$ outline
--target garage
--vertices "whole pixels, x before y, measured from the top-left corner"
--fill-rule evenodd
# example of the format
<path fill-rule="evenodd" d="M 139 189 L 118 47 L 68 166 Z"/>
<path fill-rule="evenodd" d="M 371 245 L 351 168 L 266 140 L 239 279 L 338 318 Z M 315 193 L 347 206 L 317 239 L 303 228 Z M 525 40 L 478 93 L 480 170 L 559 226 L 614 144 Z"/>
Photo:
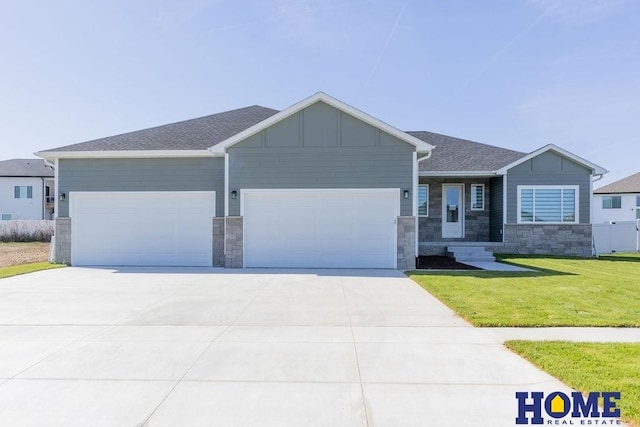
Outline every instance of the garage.
<path fill-rule="evenodd" d="M 244 267 L 335 268 L 396 268 L 396 219 L 399 214 L 400 194 L 398 189 L 289 189 L 285 190 L 241 190 L 241 212 L 244 224 Z"/>
<path fill-rule="evenodd" d="M 72 265 L 113 266 L 212 266 L 212 220 L 215 210 L 215 192 L 70 192 L 70 208 L 72 243 Z"/>

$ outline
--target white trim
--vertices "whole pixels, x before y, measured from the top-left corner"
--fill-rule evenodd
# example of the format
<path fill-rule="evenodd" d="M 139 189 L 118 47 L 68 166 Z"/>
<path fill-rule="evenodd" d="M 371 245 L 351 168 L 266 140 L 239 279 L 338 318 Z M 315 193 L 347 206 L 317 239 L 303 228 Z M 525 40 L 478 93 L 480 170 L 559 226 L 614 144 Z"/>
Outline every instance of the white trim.
<path fill-rule="evenodd" d="M 518 185 L 516 190 L 517 192 L 517 224 L 544 225 L 571 225 L 580 224 L 580 218 L 579 205 L 580 193 L 579 195 L 580 187 L 577 185 Z M 521 216 L 521 191 L 526 189 L 534 189 L 532 190 L 541 189 L 558 189 L 560 190 L 571 189 L 575 190 L 575 221 L 546 222 L 524 221 L 523 223 Z M 534 218 L 535 216 L 535 195 L 534 197 Z"/>
<path fill-rule="evenodd" d="M 412 214 L 414 218 L 414 246 L 415 256 L 417 257 L 419 252 L 418 231 L 419 226 L 418 215 L 417 216 L 418 209 L 417 205 L 418 197 L 417 191 L 419 187 L 418 164 L 417 151 L 413 151 L 413 164 L 412 177 L 413 181 L 412 196 Z M 396 238 L 397 241 L 397 235 Z M 396 265 L 397 268 L 397 262 Z"/>
<path fill-rule="evenodd" d="M 55 186 L 54 193 L 54 222 L 57 217 L 58 219 L 59 211 L 59 202 L 58 200 L 60 191 L 59 184 L 59 159 L 57 158 L 55 159 L 54 182 L 54 188 Z M 55 234 L 55 227 L 54 232 Z"/>
<path fill-rule="evenodd" d="M 77 158 L 166 158 L 199 157 L 215 157 L 213 153 L 206 149 L 204 150 L 146 150 L 116 151 L 61 151 L 39 152 L 33 153 L 37 156 L 47 160 L 62 158 L 76 159 Z"/>
<path fill-rule="evenodd" d="M 419 214 L 419 209 L 415 209 L 417 210 L 417 216 L 420 217 L 425 217 L 423 218 L 429 217 L 430 196 L 430 185 L 428 184 L 419 184 L 418 189 L 419 192 L 420 187 L 425 187 L 427 190 L 427 199 L 426 214 L 424 215 Z"/>
<path fill-rule="evenodd" d="M 481 177 L 492 177 L 500 174 L 495 171 L 429 171 L 425 172 L 420 172 L 418 176 L 425 177 Z"/>
<path fill-rule="evenodd" d="M 504 242 L 505 238 L 505 227 L 508 222 L 507 213 L 508 215 L 507 203 L 508 197 L 507 174 L 503 175 L 503 221 L 502 238 L 502 242 Z"/>
<path fill-rule="evenodd" d="M 539 155 L 548 151 L 553 151 L 574 161 L 592 170 L 594 174 L 604 174 L 608 173 L 608 170 L 584 159 L 576 155 L 553 144 L 549 144 L 511 163 L 496 171 L 499 174 L 505 174 L 508 170 L 529 160 Z"/>
<path fill-rule="evenodd" d="M 472 183 L 470 187 L 471 191 L 470 210 L 475 211 L 484 211 L 485 209 L 485 184 L 473 183 Z M 474 187 L 482 187 L 482 206 L 479 208 L 474 208 L 474 202 L 473 198 L 474 194 Z"/>
<path fill-rule="evenodd" d="M 223 244 L 223 255 L 227 255 L 227 218 L 229 214 L 229 153 L 225 151 L 224 156 L 224 221 Z"/>
<path fill-rule="evenodd" d="M 424 152 L 430 152 L 433 146 L 394 127 L 322 92 L 317 93 L 296 103 L 274 115 L 251 127 L 209 148 L 212 153 L 221 155 L 229 147 L 253 135 L 318 102 L 323 102 L 356 118 L 398 138 L 407 143 L 416 147 L 417 151 Z"/>

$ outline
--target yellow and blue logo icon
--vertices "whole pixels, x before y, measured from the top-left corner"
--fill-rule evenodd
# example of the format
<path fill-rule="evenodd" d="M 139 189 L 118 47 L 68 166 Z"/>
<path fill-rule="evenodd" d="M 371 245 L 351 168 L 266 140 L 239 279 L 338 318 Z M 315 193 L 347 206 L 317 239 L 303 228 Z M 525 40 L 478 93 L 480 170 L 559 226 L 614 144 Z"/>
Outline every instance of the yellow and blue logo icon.
<path fill-rule="evenodd" d="M 620 409 L 616 406 L 621 396 L 621 392 L 590 392 L 585 396 L 579 392 L 572 392 L 570 396 L 562 392 L 556 391 L 546 395 L 542 392 L 516 392 L 515 396 L 518 403 L 518 415 L 515 421 L 517 425 L 534 425 L 547 424 L 560 425 L 559 419 L 570 416 L 570 421 L 577 419 L 587 419 L 591 421 L 597 420 L 597 425 L 620 425 Z M 598 405 L 600 397 L 602 401 L 602 409 Z M 550 417 L 545 422 L 545 416 Z"/>

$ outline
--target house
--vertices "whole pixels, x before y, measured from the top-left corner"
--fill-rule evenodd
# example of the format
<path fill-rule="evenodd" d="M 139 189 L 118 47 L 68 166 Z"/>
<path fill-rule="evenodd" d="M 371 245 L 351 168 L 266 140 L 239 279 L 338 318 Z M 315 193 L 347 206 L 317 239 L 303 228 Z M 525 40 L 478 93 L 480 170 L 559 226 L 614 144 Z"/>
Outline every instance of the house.
<path fill-rule="evenodd" d="M 54 209 L 54 196 L 55 192 L 53 168 L 45 163 L 43 159 L 13 159 L 0 161 L 0 220 L 32 220 L 53 219 Z"/>
<path fill-rule="evenodd" d="M 598 223 L 614 221 L 634 221 L 640 218 L 640 172 L 599 188 L 594 191 L 593 204 L 594 202 L 594 223 Z"/>
<path fill-rule="evenodd" d="M 528 154 L 426 132 L 404 132 L 330 96 L 320 92 L 281 111 L 255 106 L 39 152 L 39 156 L 55 163 L 57 184 L 56 261 L 80 265 L 173 265 L 249 267 L 415 268 L 416 254 L 444 253 L 453 245 L 486 247 L 495 252 L 591 255 L 590 199 L 592 179 L 607 170 L 551 144 Z"/>

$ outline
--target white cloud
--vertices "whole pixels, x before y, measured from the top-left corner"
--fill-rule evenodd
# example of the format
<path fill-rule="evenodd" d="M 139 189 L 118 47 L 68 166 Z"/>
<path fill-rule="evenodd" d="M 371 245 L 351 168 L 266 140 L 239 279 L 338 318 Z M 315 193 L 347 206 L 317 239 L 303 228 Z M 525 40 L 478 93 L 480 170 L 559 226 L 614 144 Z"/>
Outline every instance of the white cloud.
<path fill-rule="evenodd" d="M 585 25 L 609 16 L 616 14 L 622 10 L 629 0 L 529 0 L 529 3 L 545 12 L 548 12 L 549 16 L 557 19 L 566 23 L 577 25 Z"/>

